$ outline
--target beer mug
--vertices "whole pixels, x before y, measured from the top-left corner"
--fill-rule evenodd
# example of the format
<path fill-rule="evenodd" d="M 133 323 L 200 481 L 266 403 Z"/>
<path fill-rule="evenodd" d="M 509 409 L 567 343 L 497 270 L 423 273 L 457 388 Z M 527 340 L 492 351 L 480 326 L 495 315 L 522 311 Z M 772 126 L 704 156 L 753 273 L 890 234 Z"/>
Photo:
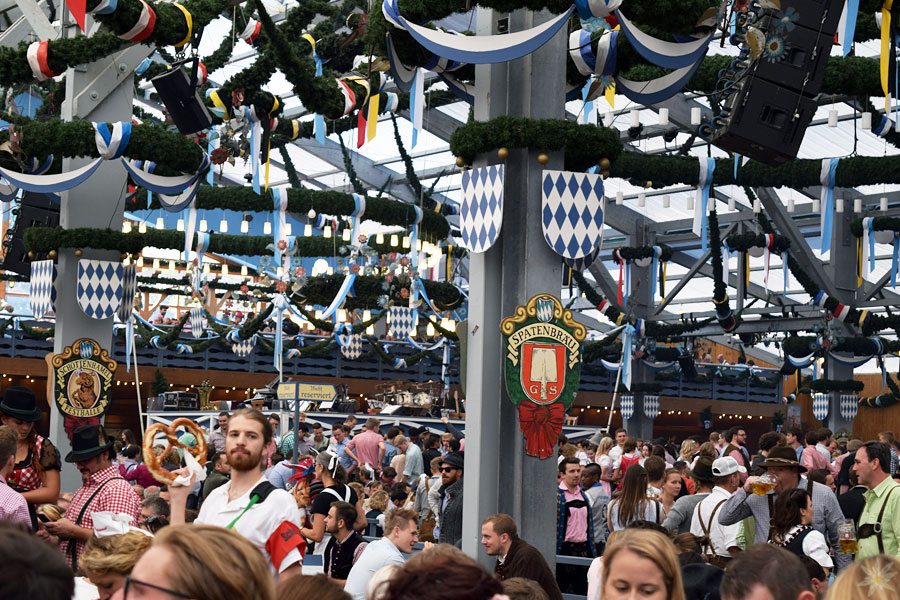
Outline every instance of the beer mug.
<path fill-rule="evenodd" d="M 854 554 L 858 551 L 857 540 L 857 534 L 855 524 L 852 519 L 844 519 L 839 521 L 837 527 L 839 538 L 839 552 L 846 554 Z"/>
<path fill-rule="evenodd" d="M 777 480 L 776 476 L 772 473 L 766 472 L 754 481 L 751 487 L 752 491 L 757 495 L 764 496 L 775 487 Z"/>

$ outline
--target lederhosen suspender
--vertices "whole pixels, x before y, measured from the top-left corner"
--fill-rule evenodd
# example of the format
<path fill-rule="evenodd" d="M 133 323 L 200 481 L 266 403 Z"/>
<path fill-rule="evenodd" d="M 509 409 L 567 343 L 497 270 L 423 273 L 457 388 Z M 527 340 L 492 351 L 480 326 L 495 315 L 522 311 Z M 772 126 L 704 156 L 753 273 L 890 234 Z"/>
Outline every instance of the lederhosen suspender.
<path fill-rule="evenodd" d="M 876 523 L 860 525 L 859 530 L 859 539 L 864 539 L 874 535 L 876 536 L 880 554 L 885 554 L 881 525 L 886 507 L 889 501 L 891 495 L 899 486 L 894 486 L 888 493 L 879 512 Z"/>
<path fill-rule="evenodd" d="M 727 497 L 716 504 L 710 516 L 708 524 L 704 525 L 702 518 L 702 514 L 698 506 L 697 516 L 702 531 L 706 539 L 704 545 L 706 549 L 704 553 L 707 557 L 715 556 L 715 550 L 711 539 L 710 532 L 711 527 L 714 522 L 716 512 L 728 499 Z"/>
<path fill-rule="evenodd" d="M 768 504 L 769 512 L 769 526 L 768 541 L 772 542 L 774 538 L 774 528 L 772 524 L 773 517 L 774 513 L 774 494 L 766 494 Z"/>
<path fill-rule="evenodd" d="M 80 527 L 84 516 L 89 506 L 103 488 L 110 482 L 114 480 L 124 480 L 124 477 L 113 477 L 101 483 L 96 490 L 92 493 L 87 502 L 83 505 L 74 524 Z M 67 552 L 72 561 L 72 568 L 73 572 L 77 572 L 77 539 L 73 538 L 68 541 Z"/>

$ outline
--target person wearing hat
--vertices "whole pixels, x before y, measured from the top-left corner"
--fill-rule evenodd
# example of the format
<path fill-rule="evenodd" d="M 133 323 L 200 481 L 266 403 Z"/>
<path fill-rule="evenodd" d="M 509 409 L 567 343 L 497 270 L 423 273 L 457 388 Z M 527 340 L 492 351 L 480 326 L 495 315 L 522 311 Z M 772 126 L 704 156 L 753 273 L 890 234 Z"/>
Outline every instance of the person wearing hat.
<path fill-rule="evenodd" d="M 711 493 L 696 506 L 692 518 L 690 533 L 701 538 L 704 556 L 710 564 L 724 568 L 732 558 L 741 551 L 736 539 L 740 524 L 723 524 L 716 518 L 719 511 L 740 486 L 740 475 L 746 472 L 746 468 L 741 465 L 730 455 L 715 460 L 712 464 L 712 473 L 714 477 L 714 486 Z"/>
<path fill-rule="evenodd" d="M 36 405 L 34 393 L 28 388 L 20 386 L 12 386 L 6 389 L 0 401 L 0 422 L 14 430 L 18 436 L 18 442 L 13 470 L 8 479 L 10 486 L 23 495 L 28 503 L 33 527 L 37 528 L 35 507 L 42 504 L 55 504 L 59 496 L 61 466 L 57 449 L 50 440 L 39 435 L 35 430 L 35 423 L 41 420 L 42 412 Z"/>
<path fill-rule="evenodd" d="M 83 486 L 75 492 L 64 518 L 43 525 L 48 532 L 64 541 L 62 545 L 68 563 L 73 570 L 77 570 L 77 561 L 94 529 L 92 514 L 101 511 L 127 515 L 132 518 L 130 524 L 136 526 L 140 523 L 141 501 L 130 485 L 120 474 L 114 460 L 113 438 L 108 436 L 102 424 L 80 426 L 72 433 L 72 450 L 65 458 L 66 462 L 75 464 L 82 474 Z"/>
<path fill-rule="evenodd" d="M 690 532 L 693 515 L 695 507 L 712 492 L 715 477 L 712 470 L 713 458 L 706 456 L 699 456 L 693 470 L 687 470 L 685 474 L 695 482 L 695 493 L 683 496 L 676 501 L 672 508 L 666 515 L 663 525 L 670 533 L 674 532 L 680 534 Z"/>
<path fill-rule="evenodd" d="M 463 515 L 464 471 L 464 454 L 460 452 L 453 452 L 442 458 L 440 465 L 441 482 L 440 497 L 440 529 L 435 531 L 440 543 L 446 543 L 457 546 L 461 544 Z"/>
<path fill-rule="evenodd" d="M 749 476 L 743 486 L 720 508 L 718 520 L 725 525 L 735 524 L 750 516 L 755 518 L 755 543 L 768 543 L 770 536 L 770 516 L 773 511 L 775 497 L 783 490 L 796 488 L 807 489 L 812 494 L 813 518 L 812 527 L 824 535 L 829 545 L 835 552 L 835 561 L 838 572 L 850 563 L 850 555 L 839 553 L 838 523 L 844 518 L 836 497 L 830 488 L 820 483 L 810 482 L 802 475 L 807 469 L 800 464 L 793 448 L 781 446 L 770 449 L 767 459 L 758 465 L 776 478 L 775 487 L 762 497 L 752 492 L 752 485 L 759 477 Z"/>

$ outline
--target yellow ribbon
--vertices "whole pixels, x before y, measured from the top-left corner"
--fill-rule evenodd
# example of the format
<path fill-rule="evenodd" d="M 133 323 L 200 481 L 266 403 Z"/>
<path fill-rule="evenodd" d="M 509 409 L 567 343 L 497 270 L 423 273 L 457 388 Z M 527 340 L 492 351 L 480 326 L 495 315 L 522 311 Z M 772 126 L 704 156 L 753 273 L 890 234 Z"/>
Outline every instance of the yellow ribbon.
<path fill-rule="evenodd" d="M 292 131 L 290 140 L 295 140 L 299 137 L 300 133 L 300 124 L 298 120 L 294 119 L 295 120 L 291 120 L 291 125 Z"/>
<path fill-rule="evenodd" d="M 451 277 L 452 267 L 452 251 L 453 245 L 448 246 L 447 263 L 447 268 L 446 277 L 449 282 Z"/>
<path fill-rule="evenodd" d="M 380 94 L 375 94 L 369 101 L 369 105 L 366 137 L 367 141 L 371 141 L 375 137 L 378 120 L 380 98 Z"/>
<path fill-rule="evenodd" d="M 620 312 L 618 317 L 617 318 L 615 323 L 617 326 L 621 325 L 625 317 L 625 313 Z"/>
<path fill-rule="evenodd" d="M 312 35 L 307 33 L 308 34 L 303 34 L 301 37 L 306 40 L 311 44 L 312 50 L 313 51 L 315 51 L 316 42 Z"/>
<path fill-rule="evenodd" d="M 173 45 L 177 48 L 180 48 L 184 46 L 191 40 L 192 34 L 192 15 L 188 10 L 178 3 L 174 3 L 174 6 L 178 8 L 183 13 L 187 27 L 187 33 L 184 39 Z"/>
<path fill-rule="evenodd" d="M 858 327 L 862 327 L 869 311 L 865 309 L 861 311 L 858 321 Z"/>
<path fill-rule="evenodd" d="M 882 8 L 881 39 L 880 71 L 882 87 L 886 100 L 885 110 L 889 111 L 888 97 L 890 93 L 889 86 L 890 67 L 889 62 L 890 48 L 890 44 L 892 32 L 891 11 L 893 0 L 885 0 Z"/>
<path fill-rule="evenodd" d="M 370 97 L 371 91 L 370 84 L 367 78 L 358 75 L 342 78 L 346 81 L 355 83 L 366 89 L 366 95 L 364 100 L 360 107 L 365 107 Z M 367 132 L 358 128 L 357 136 L 357 147 L 360 147 L 364 143 Z"/>
<path fill-rule="evenodd" d="M 212 101 L 214 105 L 224 111 L 224 119 L 229 119 L 231 118 L 227 107 L 221 99 L 219 95 L 217 90 L 213 90 L 209 92 L 209 97 Z"/>
<path fill-rule="evenodd" d="M 269 184 L 270 157 L 271 151 L 271 134 L 267 141 L 267 159 L 265 167 L 265 189 L 268 190 Z M 267 127 L 270 126 L 272 117 L 276 112 L 280 105 L 280 103 L 277 96 L 273 95 L 273 108 L 267 113 L 270 121 Z"/>
<path fill-rule="evenodd" d="M 858 288 L 862 286 L 862 271 L 863 267 L 862 262 L 862 239 L 858 237 L 857 242 L 857 284 Z"/>

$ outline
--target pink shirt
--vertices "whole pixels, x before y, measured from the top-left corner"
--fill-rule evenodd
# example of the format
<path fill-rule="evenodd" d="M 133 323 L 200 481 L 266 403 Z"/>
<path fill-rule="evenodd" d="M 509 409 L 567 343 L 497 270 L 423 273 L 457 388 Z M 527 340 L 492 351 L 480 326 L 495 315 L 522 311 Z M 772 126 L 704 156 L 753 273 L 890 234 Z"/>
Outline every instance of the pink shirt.
<path fill-rule="evenodd" d="M 580 508 L 572 508 L 569 513 L 564 541 L 578 543 L 587 541 L 588 523 L 587 506 Z M 574 493 L 570 492 L 564 484 L 559 487 L 563 491 L 565 503 L 578 500 L 583 500 L 580 487 L 578 487 Z"/>
<path fill-rule="evenodd" d="M 363 464 L 368 464 L 374 468 L 380 466 L 379 455 L 379 446 L 384 440 L 382 435 L 373 431 L 367 431 L 352 438 L 346 448 L 351 451 L 358 459 L 360 466 Z"/>
<path fill-rule="evenodd" d="M 801 464 L 809 470 L 818 469 L 826 469 L 830 471 L 831 465 L 825 458 L 823 454 L 818 451 L 814 446 L 807 446 L 803 451 L 801 455 Z"/>
<path fill-rule="evenodd" d="M 743 453 L 739 450 L 733 450 L 728 456 L 734 458 L 738 465 L 743 466 L 747 469 L 747 472 L 739 473 L 740 481 L 742 485 L 746 480 L 748 476 L 750 468 L 750 464 L 746 464 L 746 458 Z"/>
<path fill-rule="evenodd" d="M 4 479 L 0 478 L 0 520 L 7 520 L 13 522 L 22 523 L 31 529 L 31 519 L 28 510 L 27 503 L 24 497 L 9 486 Z"/>

